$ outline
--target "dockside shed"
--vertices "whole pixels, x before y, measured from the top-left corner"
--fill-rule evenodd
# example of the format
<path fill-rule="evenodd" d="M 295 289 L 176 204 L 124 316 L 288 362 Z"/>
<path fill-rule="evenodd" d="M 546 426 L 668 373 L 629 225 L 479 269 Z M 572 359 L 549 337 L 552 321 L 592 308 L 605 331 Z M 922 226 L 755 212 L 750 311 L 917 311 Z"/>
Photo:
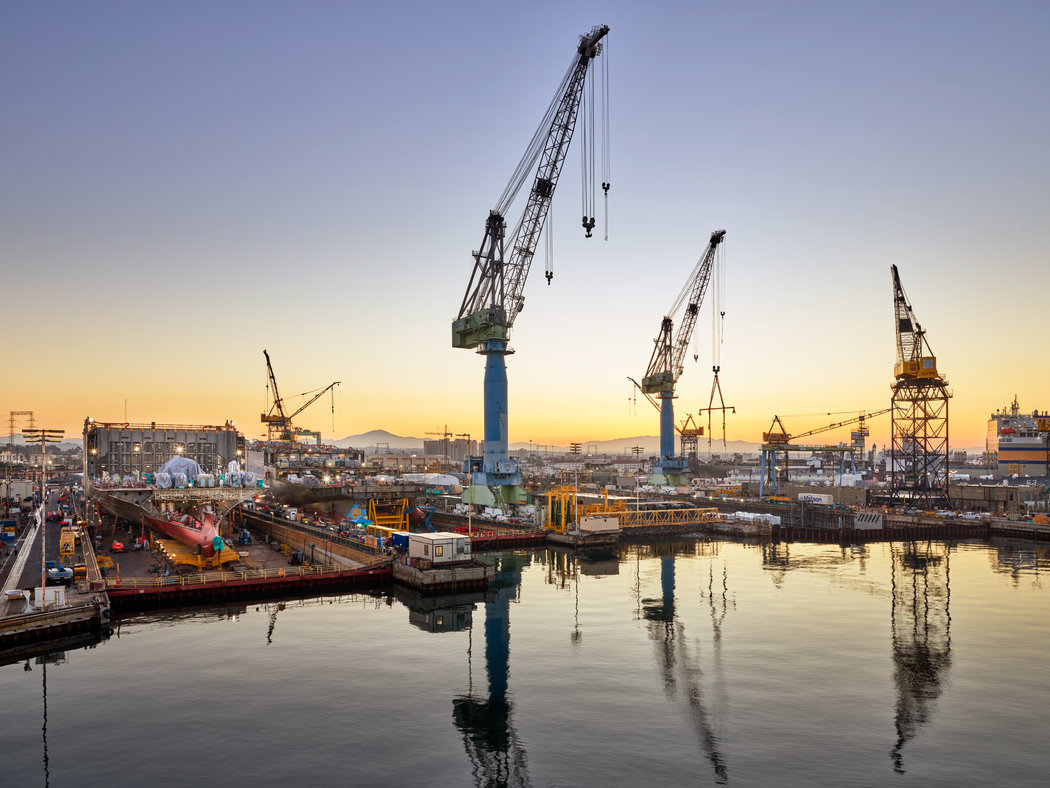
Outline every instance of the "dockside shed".
<path fill-rule="evenodd" d="M 412 533 L 409 538 L 409 557 L 423 559 L 435 564 L 454 563 L 471 559 L 471 541 L 469 536 L 452 532 Z"/>

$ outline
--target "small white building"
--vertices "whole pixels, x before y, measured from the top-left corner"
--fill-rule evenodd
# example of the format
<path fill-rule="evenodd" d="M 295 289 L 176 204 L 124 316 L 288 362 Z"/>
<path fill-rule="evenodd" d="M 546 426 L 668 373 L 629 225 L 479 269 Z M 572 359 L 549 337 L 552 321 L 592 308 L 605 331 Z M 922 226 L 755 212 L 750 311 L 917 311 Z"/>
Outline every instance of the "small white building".
<path fill-rule="evenodd" d="M 445 564 L 471 560 L 471 540 L 468 536 L 452 532 L 426 532 L 424 533 L 412 533 L 409 538 L 409 558 L 426 560 L 434 564 Z"/>

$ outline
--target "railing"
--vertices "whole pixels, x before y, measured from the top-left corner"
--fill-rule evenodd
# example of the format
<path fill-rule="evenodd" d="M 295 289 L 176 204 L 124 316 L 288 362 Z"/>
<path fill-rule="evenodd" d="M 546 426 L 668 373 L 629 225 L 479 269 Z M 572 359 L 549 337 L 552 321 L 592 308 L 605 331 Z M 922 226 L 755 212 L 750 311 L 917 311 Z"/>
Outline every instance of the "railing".
<path fill-rule="evenodd" d="M 381 555 L 382 551 L 363 542 L 359 542 L 355 539 L 342 537 L 337 534 L 326 530 L 326 527 L 307 525 L 298 522 L 276 517 L 269 513 L 257 511 L 244 512 L 246 519 L 257 518 L 263 521 L 317 538 L 320 541 L 326 541 L 332 544 L 347 546 L 357 550 L 375 555 Z"/>
<path fill-rule="evenodd" d="M 621 526 L 626 528 L 642 526 L 683 525 L 716 522 L 722 519 L 721 515 L 715 509 L 707 508 L 695 508 L 691 509 L 669 509 L 643 510 L 611 513 L 619 518 Z"/>
<path fill-rule="evenodd" d="M 333 564 L 298 566 L 286 568 L 215 572 L 207 574 L 199 573 L 177 576 L 157 577 L 106 578 L 106 589 L 114 590 L 130 588 L 137 589 L 196 586 L 209 583 L 314 576 L 350 571 L 358 571 L 378 568 L 387 565 L 388 561 L 384 560 L 370 563 L 350 570 L 346 567 Z"/>

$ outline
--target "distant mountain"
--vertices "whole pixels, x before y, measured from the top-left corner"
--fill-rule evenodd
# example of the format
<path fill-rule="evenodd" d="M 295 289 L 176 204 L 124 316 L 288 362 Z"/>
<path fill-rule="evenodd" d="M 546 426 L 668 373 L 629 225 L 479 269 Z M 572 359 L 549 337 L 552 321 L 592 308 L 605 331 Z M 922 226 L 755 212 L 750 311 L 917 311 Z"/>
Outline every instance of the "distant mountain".
<path fill-rule="evenodd" d="M 64 440 L 58 443 L 48 443 L 48 450 L 58 449 L 64 451 L 75 449 L 82 448 L 82 441 Z M 9 444 L 17 446 L 24 446 L 28 445 L 21 434 L 17 434 L 12 436 L 0 436 L 0 446 L 6 446 Z M 39 444 L 34 444 L 35 448 L 39 448 Z"/>
<path fill-rule="evenodd" d="M 597 441 L 581 441 L 583 452 L 613 455 L 633 455 L 632 447 L 641 447 L 640 457 L 649 457 L 659 453 L 659 436 L 645 435 Z M 334 442 L 336 446 L 363 449 L 374 448 L 380 444 L 388 444 L 390 449 L 422 451 L 424 439 L 395 435 L 385 430 L 373 430 L 362 434 L 349 436 Z M 719 438 L 712 439 L 709 447 L 706 437 L 700 437 L 698 449 L 701 457 L 708 453 L 725 455 L 734 453 L 757 454 L 761 453 L 761 443 L 748 441 L 729 441 L 724 444 Z M 509 444 L 509 451 L 530 450 L 541 453 L 564 454 L 569 452 L 569 445 L 552 445 L 521 441 Z M 970 454 L 981 454 L 982 448 L 965 449 Z M 680 442 L 676 437 L 675 451 L 680 451 Z"/>
<path fill-rule="evenodd" d="M 417 449 L 422 451 L 424 439 L 412 437 L 398 436 L 384 430 L 373 430 L 362 434 L 349 436 L 335 441 L 334 445 L 343 448 L 351 447 L 361 449 L 374 448 L 381 444 L 386 444 L 392 449 Z"/>
<path fill-rule="evenodd" d="M 598 441 L 581 441 L 583 453 L 592 453 L 596 450 L 598 454 L 620 455 L 633 455 L 633 447 L 641 447 L 640 456 L 647 457 L 658 454 L 660 441 L 659 436 L 646 435 Z M 712 453 L 722 454 L 729 453 L 759 453 L 761 444 L 743 441 L 729 441 L 724 447 L 721 440 L 713 440 L 710 449 Z M 560 454 L 569 452 L 569 446 L 548 446 L 544 444 L 515 442 L 508 447 L 513 451 L 522 449 Z M 706 453 L 708 449 L 706 439 L 701 438 L 699 448 L 700 455 Z M 676 438 L 675 449 L 679 450 L 679 442 Z"/>

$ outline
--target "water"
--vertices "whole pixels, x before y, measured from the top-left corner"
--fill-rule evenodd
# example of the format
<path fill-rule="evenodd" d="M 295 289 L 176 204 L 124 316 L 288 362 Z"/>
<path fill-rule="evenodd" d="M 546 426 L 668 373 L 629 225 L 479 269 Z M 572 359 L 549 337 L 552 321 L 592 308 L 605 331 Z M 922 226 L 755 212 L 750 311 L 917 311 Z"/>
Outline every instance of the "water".
<path fill-rule="evenodd" d="M 1048 593 L 1042 581 L 1050 566 L 1046 548 L 930 543 L 852 548 L 691 540 L 580 556 L 541 551 L 497 556 L 499 589 L 486 603 L 477 596 L 445 600 L 437 610 L 411 609 L 396 597 L 359 595 L 192 611 L 123 621 L 118 634 L 94 648 L 69 651 L 56 663 L 0 666 L 0 781 L 5 786 L 357 785 L 362 786 L 824 785 L 829 786 L 1043 784 L 1045 737 L 1050 724 Z"/>

